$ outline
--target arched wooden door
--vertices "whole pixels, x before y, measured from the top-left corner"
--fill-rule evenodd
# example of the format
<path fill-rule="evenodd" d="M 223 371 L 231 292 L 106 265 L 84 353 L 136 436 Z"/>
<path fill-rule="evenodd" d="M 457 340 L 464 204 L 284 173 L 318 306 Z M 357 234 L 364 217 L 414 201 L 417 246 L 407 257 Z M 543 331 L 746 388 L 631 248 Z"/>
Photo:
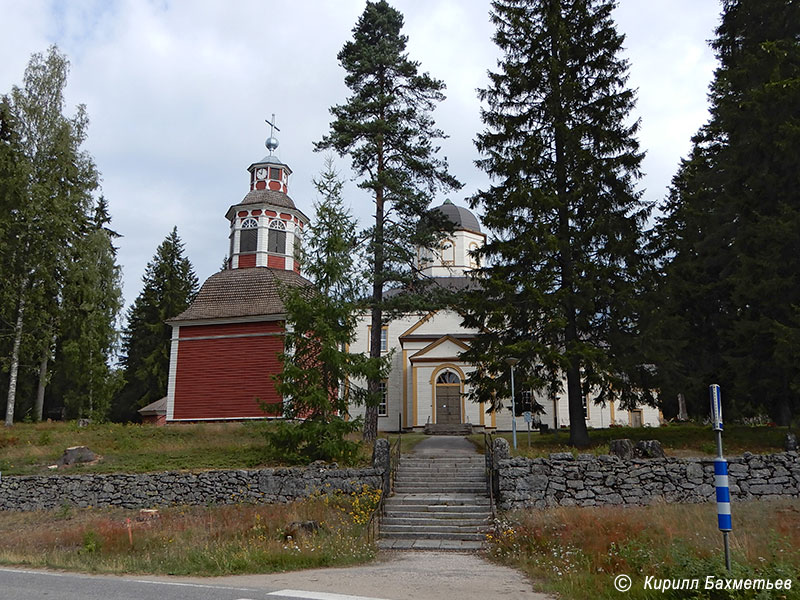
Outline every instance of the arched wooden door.
<path fill-rule="evenodd" d="M 441 424 L 462 424 L 461 405 L 461 381 L 458 375 L 451 371 L 444 371 L 437 378 L 435 387 L 436 403 L 436 423 Z"/>

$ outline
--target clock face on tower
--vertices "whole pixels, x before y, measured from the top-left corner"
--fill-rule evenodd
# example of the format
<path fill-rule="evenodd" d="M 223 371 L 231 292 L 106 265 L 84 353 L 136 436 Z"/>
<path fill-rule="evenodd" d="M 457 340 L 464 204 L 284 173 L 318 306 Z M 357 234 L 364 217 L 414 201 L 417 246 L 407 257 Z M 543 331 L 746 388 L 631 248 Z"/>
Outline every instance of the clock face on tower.
<path fill-rule="evenodd" d="M 263 180 L 266 178 L 267 174 L 267 169 L 265 168 L 259 168 L 256 172 L 256 178 L 259 180 Z"/>

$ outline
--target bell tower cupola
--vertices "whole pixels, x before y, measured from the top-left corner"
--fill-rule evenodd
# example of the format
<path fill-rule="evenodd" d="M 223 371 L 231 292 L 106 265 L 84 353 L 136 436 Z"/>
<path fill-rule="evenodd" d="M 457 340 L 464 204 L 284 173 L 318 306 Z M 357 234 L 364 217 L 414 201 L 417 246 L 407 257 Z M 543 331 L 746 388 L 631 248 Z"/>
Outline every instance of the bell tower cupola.
<path fill-rule="evenodd" d="M 230 224 L 228 269 L 263 267 L 300 272 L 299 259 L 303 229 L 310 221 L 296 206 L 288 194 L 288 180 L 292 170 L 274 154 L 279 144 L 274 132 L 281 130 L 275 125 L 275 115 L 271 121 L 266 121 L 270 128 L 270 134 L 265 143 L 269 155 L 248 166 L 249 180 L 249 191 L 240 203 L 229 208 L 225 216 Z"/>

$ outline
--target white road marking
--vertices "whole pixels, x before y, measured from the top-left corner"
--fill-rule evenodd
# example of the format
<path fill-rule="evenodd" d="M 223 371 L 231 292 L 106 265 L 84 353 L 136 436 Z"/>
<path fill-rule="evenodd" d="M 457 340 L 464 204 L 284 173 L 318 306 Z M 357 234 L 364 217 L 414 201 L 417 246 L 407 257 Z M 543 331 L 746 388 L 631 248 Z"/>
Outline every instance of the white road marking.
<path fill-rule="evenodd" d="M 296 598 L 300 598 L 306 600 L 386 600 L 384 599 L 332 593 L 304 591 L 298 590 L 286 589 L 268 593 L 267 595 L 282 596 Z"/>

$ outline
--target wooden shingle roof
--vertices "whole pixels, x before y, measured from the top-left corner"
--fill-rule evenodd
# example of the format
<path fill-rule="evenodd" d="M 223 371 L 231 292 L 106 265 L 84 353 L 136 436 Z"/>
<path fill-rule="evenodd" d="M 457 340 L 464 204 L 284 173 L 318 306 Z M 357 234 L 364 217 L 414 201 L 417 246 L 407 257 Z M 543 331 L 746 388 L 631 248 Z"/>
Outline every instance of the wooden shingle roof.
<path fill-rule="evenodd" d="M 238 317 L 275 316 L 285 314 L 285 309 L 279 293 L 279 286 L 284 285 L 312 288 L 309 281 L 295 272 L 265 267 L 252 267 L 254 268 L 227 269 L 214 274 L 206 280 L 192 305 L 187 310 L 167 322 L 173 323 L 188 321 L 221 319 Z"/>

